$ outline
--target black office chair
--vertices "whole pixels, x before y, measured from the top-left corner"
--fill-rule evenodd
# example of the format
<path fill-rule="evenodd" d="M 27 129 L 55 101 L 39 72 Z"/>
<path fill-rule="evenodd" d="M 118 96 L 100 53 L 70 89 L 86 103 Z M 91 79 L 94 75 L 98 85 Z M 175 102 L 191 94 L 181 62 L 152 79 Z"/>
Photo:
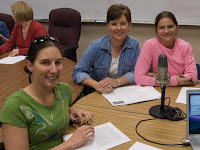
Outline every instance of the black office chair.
<path fill-rule="evenodd" d="M 0 21 L 3 21 L 7 26 L 9 30 L 10 34 L 11 34 L 12 31 L 15 23 L 11 15 L 2 13 L 0 13 Z"/>
<path fill-rule="evenodd" d="M 49 15 L 49 27 L 48 31 L 49 35 L 56 37 L 60 42 L 62 46 L 64 55 L 64 57 L 66 57 L 74 61 L 75 62 L 77 62 L 76 51 L 76 50 L 78 47 L 78 42 L 80 37 L 81 29 L 81 16 L 79 12 L 73 9 L 69 8 L 59 8 L 51 11 Z"/>

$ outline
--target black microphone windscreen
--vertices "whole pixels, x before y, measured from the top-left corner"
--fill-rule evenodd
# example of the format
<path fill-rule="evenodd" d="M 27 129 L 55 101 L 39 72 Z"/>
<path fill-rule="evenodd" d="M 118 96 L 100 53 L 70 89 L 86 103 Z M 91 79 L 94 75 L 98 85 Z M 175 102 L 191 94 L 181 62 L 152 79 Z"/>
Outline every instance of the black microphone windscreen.
<path fill-rule="evenodd" d="M 167 58 L 167 56 L 163 54 L 160 54 L 158 60 L 158 67 L 168 67 Z"/>

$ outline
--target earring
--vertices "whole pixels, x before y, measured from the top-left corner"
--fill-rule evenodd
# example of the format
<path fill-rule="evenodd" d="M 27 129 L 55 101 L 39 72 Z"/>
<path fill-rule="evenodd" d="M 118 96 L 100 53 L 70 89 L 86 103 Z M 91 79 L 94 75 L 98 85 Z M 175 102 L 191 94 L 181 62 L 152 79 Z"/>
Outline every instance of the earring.
<path fill-rule="evenodd" d="M 29 83 L 31 83 L 31 72 L 29 72 Z"/>

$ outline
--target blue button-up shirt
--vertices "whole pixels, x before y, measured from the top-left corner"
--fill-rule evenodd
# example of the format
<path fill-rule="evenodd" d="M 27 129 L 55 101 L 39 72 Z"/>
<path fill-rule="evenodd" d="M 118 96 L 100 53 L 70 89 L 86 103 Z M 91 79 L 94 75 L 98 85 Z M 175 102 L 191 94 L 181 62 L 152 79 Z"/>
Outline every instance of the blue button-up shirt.
<path fill-rule="evenodd" d="M 9 31 L 6 25 L 3 21 L 0 21 L 0 35 L 1 33 L 4 37 L 9 39 L 10 37 Z M 0 39 L 0 45 L 4 44 L 5 43 L 1 40 L 3 39 Z"/>
<path fill-rule="evenodd" d="M 88 78 L 91 78 L 97 81 L 100 81 L 105 78 L 108 77 L 109 73 L 110 66 L 112 61 L 111 46 L 110 36 L 109 35 L 102 38 L 96 40 L 92 42 L 86 51 L 84 52 L 82 57 L 79 62 L 76 66 L 73 72 L 73 78 L 75 82 L 79 83 L 83 81 Z M 126 77 L 129 81 L 131 83 L 135 83 L 134 80 L 134 71 L 136 62 L 140 52 L 139 44 L 138 40 L 132 37 L 127 36 L 121 52 L 120 54 L 118 68 L 118 72 L 117 77 L 121 77 L 122 76 Z"/>

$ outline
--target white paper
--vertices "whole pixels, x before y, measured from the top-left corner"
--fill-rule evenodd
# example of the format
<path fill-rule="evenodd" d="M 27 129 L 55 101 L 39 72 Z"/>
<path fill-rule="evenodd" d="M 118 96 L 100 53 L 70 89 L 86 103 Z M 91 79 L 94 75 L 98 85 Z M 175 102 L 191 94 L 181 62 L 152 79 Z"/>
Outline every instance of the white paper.
<path fill-rule="evenodd" d="M 128 150 L 162 150 L 160 149 L 156 148 L 142 143 L 138 142 L 135 143 L 135 144 L 131 146 Z"/>
<path fill-rule="evenodd" d="M 186 104 L 186 91 L 189 90 L 196 89 L 200 89 L 200 88 L 188 87 L 182 87 L 182 88 L 180 92 L 176 101 L 176 103 L 179 103 Z"/>
<path fill-rule="evenodd" d="M 95 131 L 95 135 L 94 137 L 89 139 L 89 141 L 82 146 L 76 149 L 77 150 L 105 150 L 116 146 L 130 141 L 132 140 L 130 139 L 118 129 L 111 123 L 109 122 L 95 127 L 94 126 Z M 71 134 L 67 135 L 66 135 L 62 138 L 66 141 L 73 135 Z"/>
<path fill-rule="evenodd" d="M 114 89 L 114 91 L 110 93 L 102 94 L 113 106 L 123 105 L 136 103 L 145 101 L 158 99 L 161 98 L 161 94 L 152 86 L 141 86 L 138 85 L 134 86 L 121 87 Z"/>
<path fill-rule="evenodd" d="M 2 59 L 0 59 L 0 64 L 13 64 L 23 60 L 27 57 L 25 56 L 15 56 L 13 57 L 6 57 Z"/>

